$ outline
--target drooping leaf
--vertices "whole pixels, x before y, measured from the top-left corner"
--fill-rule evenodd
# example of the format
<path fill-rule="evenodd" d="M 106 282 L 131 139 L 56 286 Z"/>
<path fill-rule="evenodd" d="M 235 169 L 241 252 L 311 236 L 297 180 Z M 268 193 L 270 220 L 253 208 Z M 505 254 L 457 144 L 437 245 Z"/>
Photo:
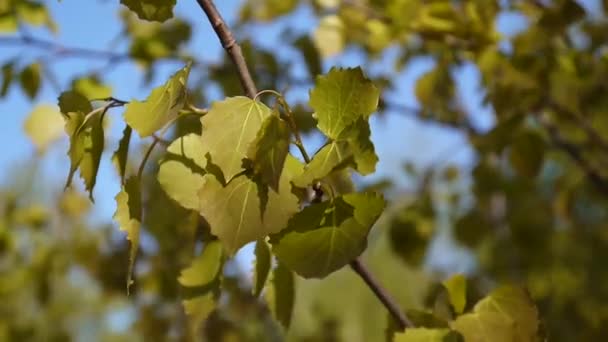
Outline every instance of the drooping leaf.
<path fill-rule="evenodd" d="M 21 86 L 26 95 L 31 99 L 35 98 L 40 88 L 41 82 L 41 67 L 39 63 L 33 63 L 24 68 L 21 72 L 19 76 Z"/>
<path fill-rule="evenodd" d="M 448 329 L 439 329 L 417 328 L 408 328 L 405 332 L 396 334 L 393 342 L 464 342 L 460 336 L 455 332 Z"/>
<path fill-rule="evenodd" d="M 80 93 L 89 99 L 100 99 L 110 97 L 112 94 L 112 89 L 109 85 L 104 85 L 97 77 L 93 76 L 83 77 L 76 79 L 72 81 L 72 89 Z"/>
<path fill-rule="evenodd" d="M 36 106 L 29 115 L 24 124 L 25 131 L 36 147 L 38 153 L 44 153 L 49 144 L 58 139 L 63 135 L 64 127 L 64 121 L 61 114 L 55 106 L 41 104 Z"/>
<path fill-rule="evenodd" d="M 461 333 L 467 342 L 498 341 L 520 341 L 525 342 L 540 341 L 538 312 L 526 291 L 518 287 L 504 286 L 493 291 L 486 297 L 476 304 L 472 313 L 462 315 L 450 324 L 451 328 Z"/>
<path fill-rule="evenodd" d="M 355 164 L 355 168 L 360 174 L 365 175 L 375 172 L 375 167 L 378 161 L 378 158 L 375 152 L 374 146 L 370 139 L 370 133 L 371 135 L 369 124 L 365 119 L 360 118 L 344 130 L 340 135 L 340 140 L 346 141 L 348 144 L 352 153 Z"/>
<path fill-rule="evenodd" d="M 272 115 L 265 119 L 255 139 L 250 145 L 248 152 L 248 157 L 252 160 L 254 171 L 261 176 L 262 181 L 276 191 L 279 191 L 278 187 L 285 160 L 289 151 L 290 137 L 290 131 L 288 125 L 276 115 Z"/>
<path fill-rule="evenodd" d="M 130 285 L 133 283 L 132 277 L 135 260 L 139 245 L 140 228 L 142 219 L 142 208 L 140 180 L 134 176 L 127 179 L 124 185 L 119 193 L 115 198 L 117 205 L 116 211 L 113 218 L 118 224 L 120 230 L 127 233 L 127 239 L 131 242 L 129 257 L 127 279 L 127 292 L 129 292 Z"/>
<path fill-rule="evenodd" d="M 318 122 L 318 127 L 324 134 L 333 139 L 337 139 L 342 131 L 360 118 L 366 119 L 377 109 L 379 98 L 379 92 L 372 82 L 364 76 L 360 68 L 350 68 L 344 69 L 332 68 L 328 74 L 317 77 L 316 84 L 310 93 L 310 104 L 314 111 L 314 115 Z"/>
<path fill-rule="evenodd" d="M 302 167 L 299 161 L 292 156 L 288 156 L 281 176 L 278 193 L 262 184 L 257 183 L 245 175 L 234 178 L 225 188 L 212 174 L 206 174 L 203 178 L 203 184 L 199 191 L 200 205 L 200 213 L 209 223 L 213 234 L 218 237 L 229 254 L 233 254 L 241 247 L 247 243 L 261 239 L 272 233 L 277 233 L 286 227 L 290 217 L 298 211 L 298 199 L 290 190 L 290 181 L 302 172 Z"/>
<path fill-rule="evenodd" d="M 182 270 L 178 279 L 180 284 L 187 287 L 197 287 L 206 286 L 212 283 L 216 278 L 221 269 L 223 255 L 221 243 L 217 240 L 213 240 L 206 243 L 201 254 L 194 259 L 189 267 Z"/>
<path fill-rule="evenodd" d="M 140 19 L 163 22 L 173 17 L 173 9 L 176 3 L 176 0 L 121 0 L 121 4 L 127 6 L 131 11 L 135 12 Z"/>
<path fill-rule="evenodd" d="M 126 123 L 134 129 L 142 137 L 146 137 L 163 128 L 175 119 L 185 104 L 187 94 L 187 82 L 191 64 L 189 63 L 173 75 L 165 84 L 154 89 L 145 101 L 133 100 L 127 104 L 123 115 Z"/>
<path fill-rule="evenodd" d="M 311 184 L 316 180 L 319 180 L 329 175 L 333 171 L 345 165 L 352 160 L 352 154 L 346 142 L 332 142 L 321 148 L 313 157 L 310 163 L 306 166 L 305 170 L 300 177 L 294 179 L 293 184 L 299 187 L 305 187 Z"/>
<path fill-rule="evenodd" d="M 279 262 L 277 266 L 273 271 L 272 278 L 272 286 L 269 287 L 265 295 L 265 297 L 269 305 L 269 308 L 276 320 L 278 320 L 285 329 L 288 329 L 291 321 L 295 300 L 295 281 L 293 272 L 285 265 Z"/>
<path fill-rule="evenodd" d="M 3 67 L 1 68 L 2 76 L 2 83 L 0 87 L 0 97 L 3 97 L 7 94 L 11 84 L 12 84 L 14 76 L 14 66 L 15 62 L 14 61 L 10 61 L 1 66 Z M 1 33 L 1 28 L 0 31 Z"/>
<path fill-rule="evenodd" d="M 243 170 L 243 159 L 247 157 L 247 153 L 250 145 L 255 139 L 265 119 L 271 115 L 271 109 L 261 103 L 242 96 L 237 96 L 213 103 L 207 114 L 201 118 L 203 129 L 202 140 L 210 154 L 212 163 L 221 167 L 226 183 Z"/>
<path fill-rule="evenodd" d="M 443 285 L 447 290 L 449 294 L 449 299 L 452 306 L 457 314 L 461 314 L 463 312 L 466 305 L 466 278 L 461 274 L 457 274 L 443 281 Z"/>
<path fill-rule="evenodd" d="M 68 153 L 71 163 L 70 170 L 66 184 L 66 188 L 71 185 L 74 172 L 79 168 L 81 177 L 84 181 L 85 187 L 89 193 L 89 197 L 93 200 L 92 192 L 96 182 L 97 173 L 101 157 L 104 147 L 104 135 L 102 119 L 102 113 L 98 112 L 87 117 L 87 115 L 93 111 L 91 104 L 80 93 L 72 92 L 63 92 L 59 98 L 59 107 L 66 121 L 66 131 L 70 137 L 70 147 Z"/>
<path fill-rule="evenodd" d="M 254 285 L 253 292 L 254 296 L 258 297 L 262 291 L 264 287 L 271 267 L 271 263 L 272 259 L 268 245 L 265 240 L 257 240 L 255 248 L 255 260 L 254 281 Z"/>
<path fill-rule="evenodd" d="M 273 246 L 273 251 L 279 260 L 298 274 L 306 278 L 321 278 L 343 267 L 360 255 L 367 246 L 367 236 L 372 226 L 383 211 L 385 204 L 384 199 L 379 195 L 371 193 L 352 193 L 338 197 L 332 201 L 328 200 L 320 203 L 315 203 L 305 208 L 289 221 L 288 228 L 279 234 L 272 236 L 270 241 Z"/>
<path fill-rule="evenodd" d="M 120 177 L 121 183 L 124 183 L 124 179 L 126 171 L 127 164 L 128 158 L 128 154 L 132 130 L 130 126 L 126 125 L 123 131 L 123 135 L 119 142 L 119 146 L 112 156 L 112 161 L 118 172 Z"/>
<path fill-rule="evenodd" d="M 198 192 L 203 184 L 203 176 L 207 173 L 204 169 L 206 164 L 205 156 L 207 149 L 202 143 L 201 136 L 194 134 L 190 134 L 174 140 L 168 148 L 166 154 L 161 162 L 159 171 L 157 177 L 161 186 L 168 196 L 185 208 L 195 210 L 199 210 L 199 197 Z"/>

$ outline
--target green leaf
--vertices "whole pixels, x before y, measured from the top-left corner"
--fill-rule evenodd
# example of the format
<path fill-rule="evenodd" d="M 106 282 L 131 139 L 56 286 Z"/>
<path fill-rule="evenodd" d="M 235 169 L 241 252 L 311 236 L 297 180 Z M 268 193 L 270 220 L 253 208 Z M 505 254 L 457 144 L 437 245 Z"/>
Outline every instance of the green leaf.
<path fill-rule="evenodd" d="M 293 272 L 283 264 L 279 262 L 272 275 L 272 286 L 268 288 L 265 297 L 269 305 L 270 310 L 275 318 L 275 319 L 279 321 L 284 328 L 288 329 L 291 321 L 295 300 L 295 278 Z"/>
<path fill-rule="evenodd" d="M 466 278 L 461 274 L 457 274 L 446 280 L 442 283 L 447 290 L 449 294 L 449 299 L 452 306 L 457 314 L 461 314 L 463 312 L 466 305 Z"/>
<path fill-rule="evenodd" d="M 538 312 L 526 291 L 518 287 L 504 286 L 495 290 L 476 304 L 472 313 L 462 315 L 450 324 L 451 328 L 461 333 L 467 342 L 494 341 L 498 342 L 517 341 L 525 342 L 532 341 L 540 341 Z"/>
<path fill-rule="evenodd" d="M 176 0 L 121 0 L 121 4 L 127 6 L 131 11 L 135 12 L 140 19 L 162 22 L 167 20 L 173 17 L 173 9 L 176 3 Z"/>
<path fill-rule="evenodd" d="M 140 229 L 142 218 L 142 206 L 140 185 L 140 181 L 136 176 L 128 178 L 121 190 L 115 198 L 117 204 L 117 208 L 113 218 L 119 225 L 119 229 L 127 233 L 127 238 L 131 243 L 127 277 L 127 294 L 129 291 L 130 286 L 133 282 L 132 277 L 135 260 L 139 244 Z"/>
<path fill-rule="evenodd" d="M 519 175 L 525 177 L 534 178 L 539 172 L 543 164 L 545 152 L 545 142 L 539 134 L 535 132 L 527 130 L 519 133 L 515 136 L 509 152 L 509 158 L 510 162 Z"/>
<path fill-rule="evenodd" d="M 0 97 L 4 97 L 7 94 L 14 77 L 14 63 L 12 60 L 11 62 L 5 63 L 2 67 L 2 83 L 0 87 Z"/>
<path fill-rule="evenodd" d="M 21 71 L 20 76 L 20 83 L 23 90 L 30 99 L 34 99 L 38 93 L 41 83 L 41 67 L 39 63 L 34 63 L 29 65 Z"/>
<path fill-rule="evenodd" d="M 375 172 L 375 167 L 378 161 L 378 158 L 375 152 L 374 146 L 370 139 L 371 132 L 370 129 L 369 124 L 364 118 L 360 118 L 341 133 L 339 139 L 347 142 L 352 152 L 356 167 L 355 168 L 360 174 L 365 175 Z"/>
<path fill-rule="evenodd" d="M 299 161 L 292 156 L 288 156 L 281 177 L 279 187 L 282 191 L 278 193 L 262 184 L 257 183 L 244 175 L 235 178 L 224 187 L 213 175 L 208 174 L 203 177 L 203 185 L 199 191 L 200 205 L 200 213 L 209 223 L 213 234 L 219 238 L 228 253 L 232 255 L 240 248 L 247 243 L 261 239 L 272 233 L 277 233 L 286 227 L 290 217 L 298 211 L 299 207 L 298 199 L 290 190 L 290 181 L 302 172 L 302 167 Z"/>
<path fill-rule="evenodd" d="M 254 285 L 253 292 L 254 296 L 258 297 L 262 291 L 264 287 L 270 270 L 272 259 L 269 247 L 265 240 L 258 240 L 256 243 L 255 250 L 254 250 L 256 259 L 255 260 Z"/>
<path fill-rule="evenodd" d="M 103 84 L 98 78 L 94 76 L 88 77 L 83 77 L 76 79 L 72 82 L 72 89 L 80 93 L 89 99 L 100 99 L 110 97 L 112 94 L 112 88 L 109 86 Z"/>
<path fill-rule="evenodd" d="M 124 179 L 126 171 L 127 164 L 128 158 L 128 154 L 132 130 L 130 126 L 126 125 L 123 131 L 123 135 L 119 142 L 119 146 L 112 156 L 112 161 L 116 168 L 120 176 L 121 184 L 124 183 Z"/>
<path fill-rule="evenodd" d="M 457 342 L 462 341 L 462 338 L 455 332 L 448 329 L 439 329 L 417 328 L 409 328 L 403 333 L 398 333 L 395 335 L 394 342 Z"/>
<path fill-rule="evenodd" d="M 222 101 L 213 103 L 207 114 L 201 120 L 203 128 L 202 143 L 207 147 L 210 154 L 212 163 L 220 167 L 227 182 L 243 170 L 243 159 L 247 157 L 247 153 L 250 145 L 255 140 L 264 120 L 271 115 L 272 111 L 264 104 L 242 96 L 228 98 Z"/>
<path fill-rule="evenodd" d="M 279 191 L 279 181 L 289 149 L 290 139 L 290 130 L 286 122 L 282 120 L 276 115 L 270 115 L 263 123 L 261 129 L 259 130 L 255 139 L 250 145 L 248 152 L 248 156 L 253 162 L 254 171 L 261 176 L 262 181 L 276 191 Z"/>
<path fill-rule="evenodd" d="M 52 19 L 46 7 L 42 4 L 37 2 L 29 1 L 21 1 L 17 3 L 16 12 L 20 20 L 28 24 L 35 26 L 40 26 L 45 25 L 54 32 L 56 31 L 56 25 Z"/>
<path fill-rule="evenodd" d="M 209 292 L 204 295 L 195 297 L 190 299 L 186 299 L 182 301 L 184 308 L 185 313 L 187 314 L 190 320 L 191 325 L 195 327 L 200 327 L 200 324 L 206 320 L 209 316 L 215 309 L 217 305 L 216 303 L 216 299 L 213 293 Z M 197 328 L 194 332 L 198 332 Z"/>
<path fill-rule="evenodd" d="M 293 181 L 294 185 L 300 187 L 306 187 L 316 181 L 328 176 L 331 172 L 344 166 L 353 159 L 351 159 L 352 154 L 346 142 L 331 142 L 320 149 L 313 157 L 310 163 L 306 167 L 304 173 Z"/>
<path fill-rule="evenodd" d="M 37 150 L 40 154 L 44 153 L 49 144 L 58 139 L 63 135 L 64 127 L 64 121 L 61 114 L 55 106 L 42 104 L 36 106 L 29 115 L 24 124 L 24 129 L 26 133 L 35 145 Z"/>
<path fill-rule="evenodd" d="M 127 104 L 123 115 L 126 122 L 142 137 L 150 136 L 155 132 L 164 127 L 175 119 L 184 105 L 187 97 L 187 82 L 191 65 L 189 62 L 185 67 L 176 72 L 165 84 L 154 89 L 145 101 L 142 102 L 134 100 Z"/>
<path fill-rule="evenodd" d="M 187 287 L 197 287 L 206 286 L 212 283 L 216 278 L 220 272 L 223 261 L 223 253 L 221 243 L 217 240 L 207 242 L 201 254 L 192 261 L 191 265 L 187 268 L 182 270 L 178 279 L 180 284 Z"/>
<path fill-rule="evenodd" d="M 317 77 L 316 86 L 310 91 L 310 105 L 314 111 L 314 116 L 318 121 L 318 127 L 324 134 L 333 139 L 337 139 L 343 130 L 360 118 L 366 119 L 377 109 L 379 98 L 379 91 L 370 80 L 364 76 L 362 71 L 359 67 L 355 68 L 342 69 L 332 68 L 327 75 Z"/>
<path fill-rule="evenodd" d="M 206 148 L 202 143 L 200 135 L 190 134 L 179 138 L 172 142 L 161 162 L 159 171 L 157 177 L 160 184 L 167 195 L 185 208 L 199 211 L 199 197 L 198 193 L 204 182 L 203 177 L 206 173 L 204 169 L 206 164 L 205 156 L 206 152 Z"/>
<path fill-rule="evenodd" d="M 353 193 L 341 196 L 335 199 L 312 204 L 297 214 L 289 221 L 288 228 L 278 235 L 272 236 L 270 241 L 273 246 L 273 251 L 279 260 L 300 275 L 306 278 L 321 278 L 343 267 L 360 255 L 365 249 L 367 245 L 367 236 L 372 226 L 384 209 L 385 201 L 381 196 L 373 193 Z"/>
<path fill-rule="evenodd" d="M 104 148 L 104 135 L 102 119 L 102 113 L 98 112 L 87 118 L 87 114 L 93 111 L 92 107 L 88 100 L 78 93 L 72 92 L 63 92 L 59 98 L 59 107 L 66 121 L 66 131 L 70 137 L 70 147 L 68 153 L 71 163 L 70 170 L 66 184 L 66 187 L 70 186 L 72 181 L 73 175 L 78 168 L 81 177 L 84 181 L 86 190 L 89 191 L 89 197 L 93 200 L 92 192 L 96 182 L 96 178 L 102 153 Z"/>

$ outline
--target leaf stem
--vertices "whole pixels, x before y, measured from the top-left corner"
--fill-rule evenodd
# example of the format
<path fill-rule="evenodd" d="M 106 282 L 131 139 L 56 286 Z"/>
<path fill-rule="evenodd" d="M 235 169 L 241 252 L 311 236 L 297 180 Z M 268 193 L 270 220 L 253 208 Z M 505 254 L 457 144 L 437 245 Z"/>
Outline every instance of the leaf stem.
<path fill-rule="evenodd" d="M 157 144 L 159 143 L 160 139 L 155 136 L 153 136 L 154 139 L 152 143 L 147 150 L 138 169 L 137 177 L 141 182 L 143 173 L 145 166 L 151 154 L 151 153 Z"/>
<path fill-rule="evenodd" d="M 254 98 L 257 93 L 256 87 L 250 73 L 240 48 L 226 24 L 217 10 L 212 0 L 196 0 L 205 13 L 224 48 L 227 52 L 236 68 L 243 89 L 249 98 Z M 360 261 L 356 258 L 350 265 L 356 273 L 360 276 L 389 312 L 402 329 L 413 326 L 404 313 L 400 311 L 398 304 L 392 299 Z M 293 118 L 290 113 L 287 116 L 289 122 L 292 127 L 296 141 L 296 145 L 300 150 L 304 159 L 307 163 L 311 161 L 304 147 Z"/>

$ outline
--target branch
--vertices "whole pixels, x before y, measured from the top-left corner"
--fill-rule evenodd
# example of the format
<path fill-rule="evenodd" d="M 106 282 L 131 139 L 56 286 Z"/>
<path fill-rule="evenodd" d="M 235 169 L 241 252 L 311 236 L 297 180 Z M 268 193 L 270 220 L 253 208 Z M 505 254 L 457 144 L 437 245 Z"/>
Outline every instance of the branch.
<path fill-rule="evenodd" d="M 248 97 L 254 98 L 257 93 L 257 89 L 249 71 L 248 67 L 244 58 L 240 47 L 237 43 L 227 25 L 211 0 L 197 0 L 199 5 L 205 13 L 221 43 L 235 66 L 238 74 L 241 85 Z"/>
<path fill-rule="evenodd" d="M 212 0 L 196 0 L 206 15 L 217 35 L 222 45 L 229 55 L 237 70 L 242 87 L 245 92 L 250 98 L 254 98 L 257 94 L 257 90 L 246 63 L 241 50 L 234 38 L 228 27 L 217 10 Z M 350 264 L 354 271 L 359 275 L 387 309 L 402 330 L 413 325 L 399 308 L 399 306 L 388 294 L 371 274 L 358 258 L 353 261 Z"/>

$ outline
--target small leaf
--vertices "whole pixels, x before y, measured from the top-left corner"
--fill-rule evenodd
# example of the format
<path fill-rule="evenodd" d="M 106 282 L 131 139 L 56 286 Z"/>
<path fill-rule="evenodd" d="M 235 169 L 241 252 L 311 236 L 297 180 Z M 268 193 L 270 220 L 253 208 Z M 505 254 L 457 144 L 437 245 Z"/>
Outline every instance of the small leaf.
<path fill-rule="evenodd" d="M 501 341 L 520 341 L 525 342 L 540 341 L 538 312 L 528 294 L 521 288 L 508 286 L 504 286 L 495 290 L 476 304 L 472 313 L 462 315 L 450 324 L 451 328 L 461 333 L 467 342 Z"/>
<path fill-rule="evenodd" d="M 461 314 L 463 312 L 466 305 L 466 278 L 461 274 L 456 274 L 443 282 L 443 285 L 447 290 L 449 294 L 449 299 L 452 306 L 457 314 Z"/>
<path fill-rule="evenodd" d="M 314 116 L 318 121 L 318 127 L 325 135 L 333 139 L 337 139 L 343 130 L 360 118 L 366 119 L 377 109 L 379 98 L 379 91 L 370 80 L 366 78 L 360 68 L 354 68 L 342 69 L 332 68 L 329 73 L 323 76 L 317 76 L 316 85 L 310 92 L 310 105 L 314 111 Z"/>
<path fill-rule="evenodd" d="M 459 342 L 463 339 L 455 332 L 448 329 L 439 329 L 417 328 L 409 328 L 403 333 L 398 333 L 395 335 L 394 342 Z"/>
<path fill-rule="evenodd" d="M 213 103 L 207 114 L 201 118 L 203 129 L 202 140 L 209 152 L 213 163 L 220 167 L 227 182 L 243 170 L 243 159 L 247 158 L 247 154 L 250 144 L 255 140 L 264 120 L 272 114 L 271 109 L 261 103 L 242 96 L 228 98 L 222 101 Z"/>
<path fill-rule="evenodd" d="M 55 106 L 47 105 L 37 105 L 32 111 L 24 123 L 24 128 L 26 133 L 30 138 L 36 147 L 37 151 L 41 154 L 44 153 L 49 144 L 58 139 L 63 135 L 64 127 L 64 121 L 61 114 Z"/>
<path fill-rule="evenodd" d="M 161 186 L 167 195 L 185 208 L 195 210 L 199 210 L 199 197 L 198 193 L 204 182 L 203 177 L 206 173 L 204 169 L 206 164 L 205 156 L 206 152 L 206 148 L 202 143 L 200 135 L 190 134 L 179 138 L 172 142 L 161 162 L 157 178 Z"/>
<path fill-rule="evenodd" d="M 365 249 L 367 245 L 367 236 L 371 228 L 384 209 L 385 201 L 381 196 L 371 193 L 353 193 L 341 196 L 331 201 L 311 204 L 293 217 L 288 224 L 288 228 L 281 233 L 271 237 L 270 241 L 273 246 L 273 251 L 279 260 L 298 274 L 306 278 L 322 278 L 346 265 L 360 255 Z"/>
<path fill-rule="evenodd" d="M 121 0 L 121 4 L 127 6 L 131 11 L 136 13 L 139 18 L 145 20 L 163 22 L 173 17 L 173 9 L 176 3 L 176 0 Z"/>
<path fill-rule="evenodd" d="M 344 50 L 345 42 L 345 26 L 340 16 L 334 15 L 328 15 L 321 18 L 319 25 L 313 33 L 313 42 L 320 55 L 325 58 L 330 57 L 342 52 Z"/>
<path fill-rule="evenodd" d="M 191 64 L 190 63 L 177 72 L 162 86 L 153 89 L 151 93 L 146 100 L 142 102 L 134 100 L 127 104 L 123 115 L 125 122 L 135 130 L 142 137 L 150 136 L 155 132 L 164 127 L 175 119 L 186 102 L 187 84 Z"/>
<path fill-rule="evenodd" d="M 195 287 L 206 286 L 212 283 L 216 278 L 221 270 L 223 254 L 221 243 L 217 240 L 207 242 L 201 254 L 192 261 L 191 265 L 187 268 L 182 270 L 178 279 L 180 284 L 187 287 Z"/>
<path fill-rule="evenodd" d="M 321 148 L 313 157 L 310 163 L 306 167 L 304 173 L 293 181 L 294 185 L 300 187 L 306 187 L 311 184 L 316 180 L 319 180 L 329 175 L 333 171 L 342 167 L 352 160 L 351 158 L 352 154 L 346 142 L 332 142 Z"/>
<path fill-rule="evenodd" d="M 130 126 L 126 125 L 123 131 L 123 135 L 119 142 L 119 146 L 112 156 L 112 161 L 118 172 L 121 180 L 121 184 L 124 183 L 124 179 L 126 171 L 127 164 L 128 158 L 128 154 L 132 130 Z"/>
<path fill-rule="evenodd" d="M 245 244 L 263 238 L 269 234 L 278 232 L 285 228 L 290 217 L 298 211 L 299 207 L 298 199 L 290 190 L 290 181 L 301 172 L 301 163 L 291 156 L 287 156 L 279 187 L 282 191 L 278 193 L 262 184 L 257 183 L 244 175 L 235 178 L 224 187 L 212 174 L 203 175 L 203 184 L 199 191 L 200 205 L 200 213 L 209 223 L 213 234 L 219 238 L 228 253 L 232 255 Z"/>
<path fill-rule="evenodd" d="M 270 270 L 272 258 L 270 252 L 268 245 L 265 240 L 257 240 L 255 248 L 255 264 L 254 281 L 254 285 L 253 292 L 254 296 L 258 297 L 262 291 L 264 287 Z"/>
<path fill-rule="evenodd" d="M 127 233 L 127 238 L 131 243 L 127 277 L 127 294 L 129 291 L 130 286 L 133 282 L 132 277 L 135 260 L 139 244 L 140 229 L 142 218 L 142 208 L 140 184 L 140 180 L 134 176 L 127 180 L 119 193 L 115 198 L 117 204 L 117 208 L 113 218 L 119 225 L 119 229 Z"/>
<path fill-rule="evenodd" d="M 371 135 L 369 124 L 365 119 L 359 118 L 358 120 L 344 130 L 340 135 L 339 139 L 347 142 L 352 152 L 356 167 L 355 168 L 360 174 L 365 175 L 375 172 L 375 167 L 378 161 L 378 158 L 375 152 L 374 146 L 370 139 L 370 133 Z"/>
<path fill-rule="evenodd" d="M 1 71 L 2 73 L 2 83 L 0 87 L 0 97 L 5 97 L 8 92 L 9 88 L 12 83 L 14 75 L 14 63 L 15 62 L 11 61 L 9 62 L 4 64 Z"/>
<path fill-rule="evenodd" d="M 72 82 L 72 89 L 82 94 L 88 99 L 100 99 L 110 97 L 112 94 L 112 88 L 109 86 L 103 84 L 98 78 L 94 76 L 88 77 L 83 77 L 76 79 Z"/>
<path fill-rule="evenodd" d="M 35 98 L 40 88 L 41 82 L 41 67 L 39 63 L 33 63 L 28 66 L 21 71 L 20 76 L 20 80 L 21 86 L 27 96 L 31 99 Z"/>
<path fill-rule="evenodd" d="M 286 122 L 282 120 L 276 115 L 270 115 L 263 123 L 255 139 L 250 145 L 248 152 L 248 156 L 253 162 L 254 171 L 261 176 L 263 182 L 268 185 L 276 191 L 278 191 L 279 181 L 289 149 L 290 139 L 290 131 Z"/>
<path fill-rule="evenodd" d="M 288 269 L 285 265 L 279 262 L 272 275 L 272 286 L 268 288 L 265 296 L 271 311 L 276 320 L 278 320 L 285 329 L 288 329 L 291 321 L 295 300 L 295 280 L 293 272 Z"/>

